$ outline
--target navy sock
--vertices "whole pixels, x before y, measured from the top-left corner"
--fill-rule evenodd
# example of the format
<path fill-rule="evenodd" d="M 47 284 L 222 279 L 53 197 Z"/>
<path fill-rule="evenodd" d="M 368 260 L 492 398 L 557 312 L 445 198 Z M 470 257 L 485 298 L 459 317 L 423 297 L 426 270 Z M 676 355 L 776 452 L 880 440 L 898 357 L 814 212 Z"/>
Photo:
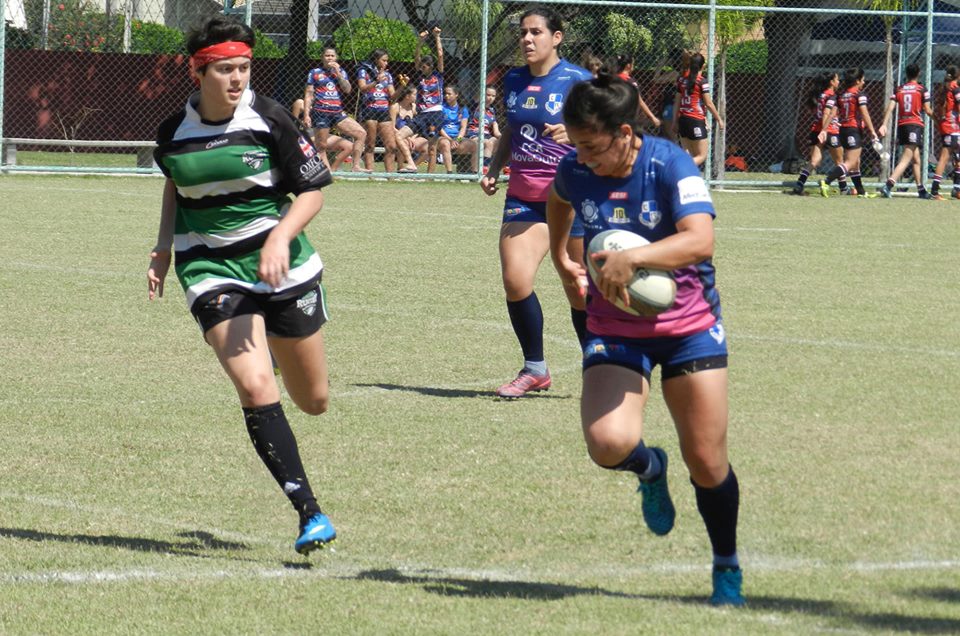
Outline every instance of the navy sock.
<path fill-rule="evenodd" d="M 657 478 L 662 472 L 662 465 L 659 458 L 652 450 L 645 446 L 644 442 L 641 440 L 638 444 L 624 460 L 619 464 L 608 469 L 619 471 L 630 471 L 635 473 L 642 480 L 647 481 Z"/>
<path fill-rule="evenodd" d="M 267 406 L 243 408 L 244 417 L 250 438 L 259 456 L 300 516 L 301 522 L 321 511 L 307 479 L 298 450 L 296 440 L 279 402 Z"/>
<path fill-rule="evenodd" d="M 585 310 L 582 310 L 571 307 L 571 319 L 579 342 L 582 348 L 585 342 L 587 330 L 586 326 L 587 320 L 587 315 Z"/>
<path fill-rule="evenodd" d="M 731 465 L 728 475 L 722 483 L 713 488 L 705 488 L 694 483 L 697 507 L 704 521 L 714 554 L 714 562 L 719 565 L 732 566 L 736 565 L 736 539 L 739 504 L 739 487 L 737 478 Z"/>
<path fill-rule="evenodd" d="M 809 170 L 805 168 L 806 169 L 802 169 L 797 180 L 797 184 L 802 187 L 806 182 L 809 176 Z"/>
<path fill-rule="evenodd" d="M 534 291 L 525 299 L 518 301 L 507 301 L 508 312 L 513 328 L 522 350 L 525 361 L 531 361 L 535 362 L 544 360 L 543 345 L 543 315 L 541 306 Z"/>

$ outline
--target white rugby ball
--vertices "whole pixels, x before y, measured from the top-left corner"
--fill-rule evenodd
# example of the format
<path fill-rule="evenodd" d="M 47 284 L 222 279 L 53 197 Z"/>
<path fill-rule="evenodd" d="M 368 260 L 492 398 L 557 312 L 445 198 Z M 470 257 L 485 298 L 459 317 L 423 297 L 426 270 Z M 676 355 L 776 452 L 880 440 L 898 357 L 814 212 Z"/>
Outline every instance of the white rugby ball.
<path fill-rule="evenodd" d="M 620 309 L 633 315 L 644 316 L 652 316 L 667 310 L 673 305 L 676 297 L 676 283 L 671 272 L 663 270 L 638 268 L 633 278 L 626 288 L 631 303 L 627 306 L 619 298 L 614 304 Z M 648 240 L 637 234 L 624 230 L 613 229 L 604 231 L 594 236 L 588 245 L 586 259 L 588 271 L 595 284 L 599 275 L 598 268 L 602 266 L 603 261 L 594 262 L 592 254 L 605 250 L 620 251 L 649 244 Z"/>

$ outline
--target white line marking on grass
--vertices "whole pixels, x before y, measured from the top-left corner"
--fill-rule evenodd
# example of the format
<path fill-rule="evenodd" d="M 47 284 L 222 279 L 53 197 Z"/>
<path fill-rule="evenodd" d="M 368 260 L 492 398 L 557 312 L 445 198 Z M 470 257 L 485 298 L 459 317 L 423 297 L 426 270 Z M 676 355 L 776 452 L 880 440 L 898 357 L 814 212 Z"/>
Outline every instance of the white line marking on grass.
<path fill-rule="evenodd" d="M 0 268 L 6 269 L 36 271 L 51 272 L 72 275 L 82 275 L 94 277 L 131 278 L 140 277 L 139 273 L 124 271 L 116 271 L 85 268 L 80 267 L 37 263 L 22 261 L 9 261 L 5 262 L 0 262 Z"/>
<path fill-rule="evenodd" d="M 769 336 L 759 336 L 737 332 L 730 337 L 734 340 L 740 339 L 758 342 L 766 342 L 787 345 L 821 347 L 835 349 L 846 349 L 890 353 L 900 353 L 910 355 L 926 355 L 953 358 L 960 358 L 960 350 L 919 348 L 875 343 L 835 340 L 823 340 Z"/>
<path fill-rule="evenodd" d="M 389 563 L 353 564 L 334 561 L 334 555 L 326 555 L 331 558 L 321 566 L 284 568 L 259 566 L 204 570 L 193 561 L 189 569 L 160 570 L 139 568 L 106 570 L 51 570 L 39 572 L 0 573 L 0 585 L 67 583 L 77 585 L 89 585 L 143 581 L 182 582 L 239 578 L 243 577 L 261 579 L 294 578 L 354 578 L 369 570 L 395 570 L 400 575 L 428 582 L 432 580 L 458 579 L 476 581 L 535 582 L 576 585 L 585 578 L 606 578 L 613 574 L 621 577 L 626 574 L 639 578 L 646 578 L 653 572 L 669 575 L 708 571 L 710 566 L 702 564 L 665 564 L 637 567 L 625 571 L 618 568 L 577 569 L 577 578 L 572 581 L 569 574 L 525 568 L 521 570 L 481 569 L 402 565 Z M 874 563 L 857 562 L 829 564 L 819 561 L 797 561 L 792 563 L 768 564 L 747 562 L 743 565 L 747 571 L 774 572 L 798 572 L 813 570 L 864 573 L 910 570 L 925 571 L 960 569 L 960 560 Z"/>
<path fill-rule="evenodd" d="M 718 231 L 758 232 L 780 232 L 778 233 L 794 232 L 798 230 L 796 228 L 768 227 L 745 227 L 735 226 L 731 227 L 723 226 L 719 226 L 715 229 Z"/>

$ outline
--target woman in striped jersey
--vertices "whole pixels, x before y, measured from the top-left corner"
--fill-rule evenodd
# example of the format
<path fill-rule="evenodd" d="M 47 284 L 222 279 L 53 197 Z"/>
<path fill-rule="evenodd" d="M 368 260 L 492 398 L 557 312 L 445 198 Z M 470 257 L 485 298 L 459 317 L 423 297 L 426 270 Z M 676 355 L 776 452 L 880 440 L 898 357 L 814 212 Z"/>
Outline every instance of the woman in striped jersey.
<path fill-rule="evenodd" d="M 158 235 L 147 274 L 149 299 L 162 296 L 173 250 L 176 255 L 175 271 L 187 297 L 188 305 L 204 336 L 237 390 L 248 432 L 258 454 L 300 516 L 300 530 L 294 548 L 303 555 L 337 537 L 330 520 L 322 513 L 305 474 L 294 436 L 283 411 L 271 361 L 272 350 L 291 398 L 305 413 L 317 415 L 327 410 L 328 377 L 321 326 L 328 319 L 321 279 L 323 264 L 304 234 L 304 228 L 323 206 L 322 188 L 332 182 L 331 174 L 305 132 L 283 106 L 248 89 L 254 34 L 250 27 L 217 15 L 187 36 L 191 73 L 199 88 L 188 100 L 184 108 L 163 122 L 159 128 L 155 161 L 166 176 Z"/>

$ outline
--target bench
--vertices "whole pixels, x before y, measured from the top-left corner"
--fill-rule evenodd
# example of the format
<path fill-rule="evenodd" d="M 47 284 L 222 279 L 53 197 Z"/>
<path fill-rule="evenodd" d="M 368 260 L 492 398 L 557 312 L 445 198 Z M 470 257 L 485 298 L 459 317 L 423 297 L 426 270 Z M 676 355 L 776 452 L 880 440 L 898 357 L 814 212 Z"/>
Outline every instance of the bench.
<path fill-rule="evenodd" d="M 51 139 L 10 138 L 0 139 L 3 149 L 2 166 L 17 166 L 17 145 L 66 147 L 73 148 L 77 147 L 136 148 L 137 156 L 136 168 L 156 169 L 153 159 L 153 150 L 156 145 L 154 141 L 86 140 Z"/>

